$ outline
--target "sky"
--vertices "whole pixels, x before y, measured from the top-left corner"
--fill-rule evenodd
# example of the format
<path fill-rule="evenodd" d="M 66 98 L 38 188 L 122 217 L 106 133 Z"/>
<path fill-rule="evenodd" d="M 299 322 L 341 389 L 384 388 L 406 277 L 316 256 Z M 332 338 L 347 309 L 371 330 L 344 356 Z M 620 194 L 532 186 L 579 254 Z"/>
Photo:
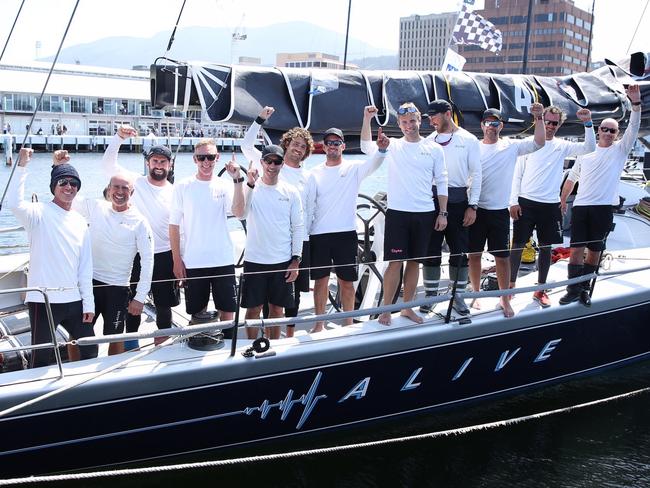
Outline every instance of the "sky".
<path fill-rule="evenodd" d="M 179 26 L 220 26 L 238 30 L 288 21 L 307 21 L 344 34 L 346 27 L 348 1 L 311 2 L 307 0 L 187 0 Z M 150 37 L 159 32 L 171 33 L 184 0 L 79 0 L 79 4 L 63 47 L 113 36 Z M 593 60 L 600 60 L 606 57 L 616 61 L 623 58 L 630 52 L 641 51 L 650 52 L 650 8 L 646 11 L 634 40 L 630 46 L 637 24 L 650 0 L 596 0 L 593 47 Z M 1 62 L 30 61 L 35 58 L 52 55 L 56 52 L 75 4 L 77 0 L 26 0 L 20 16 Z M 379 0 L 352 0 L 350 35 L 374 46 L 398 51 L 399 18 L 416 14 L 424 15 L 459 10 L 459 0 L 432 0 L 428 2 L 409 0 L 387 2 Z M 0 49 L 4 46 L 22 0 L 0 0 Z M 578 7 L 591 10 L 592 0 L 574 0 Z M 477 8 L 481 8 L 484 0 L 476 0 Z M 160 46 L 162 54 L 167 46 Z"/>

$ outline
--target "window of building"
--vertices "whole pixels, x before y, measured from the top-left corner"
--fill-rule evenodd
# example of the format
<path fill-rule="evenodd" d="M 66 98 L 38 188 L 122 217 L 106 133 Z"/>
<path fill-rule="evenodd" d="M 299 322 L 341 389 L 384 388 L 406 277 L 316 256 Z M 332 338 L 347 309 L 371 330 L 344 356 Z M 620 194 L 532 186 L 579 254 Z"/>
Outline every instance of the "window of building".
<path fill-rule="evenodd" d="M 572 30 L 568 29 L 567 28 L 565 32 L 566 34 L 566 35 L 570 37 L 574 37 L 574 32 Z"/>
<path fill-rule="evenodd" d="M 569 14 L 567 14 L 567 22 L 571 24 L 575 24 L 575 17 L 573 15 Z"/>
<path fill-rule="evenodd" d="M 527 16 L 518 15 L 516 16 L 510 16 L 510 22 L 511 24 L 526 23 L 527 21 Z"/>
<path fill-rule="evenodd" d="M 579 18 L 576 18 L 576 26 L 581 27 L 583 27 L 583 21 L 584 23 L 583 19 Z"/>

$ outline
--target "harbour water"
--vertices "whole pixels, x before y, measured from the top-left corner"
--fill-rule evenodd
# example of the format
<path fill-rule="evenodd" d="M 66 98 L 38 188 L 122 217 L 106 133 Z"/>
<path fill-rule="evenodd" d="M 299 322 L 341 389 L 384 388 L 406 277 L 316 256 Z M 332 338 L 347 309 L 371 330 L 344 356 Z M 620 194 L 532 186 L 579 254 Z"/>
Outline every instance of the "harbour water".
<path fill-rule="evenodd" d="M 472 431 L 462 434 L 408 441 L 336 452 L 216 467 L 190 468 L 176 471 L 55 483 L 64 486 L 196 486 L 211 485 L 283 487 L 479 487 L 650 487 L 650 393 L 644 392 L 635 396 L 497 428 Z M 155 464 L 201 461 L 350 444 L 426 433 L 508 419 L 563 408 L 644 388 L 650 386 L 650 360 L 593 378 L 586 378 L 495 401 L 470 405 L 458 410 L 449 410 L 425 417 L 396 419 L 353 430 L 330 432 L 285 443 L 164 461 Z M 72 161 L 81 173 L 83 196 L 97 198 L 106 183 L 98 154 L 72 154 Z M 50 155 L 36 154 L 31 164 L 26 194 L 36 193 L 41 200 L 49 199 Z M 26 251 L 26 239 L 23 232 L 2 235 L 3 252 Z M 385 167 L 365 183 L 362 190 L 370 195 L 385 188 Z M 178 179 L 194 172 L 191 155 L 180 153 L 176 168 Z M 119 155 L 121 164 L 134 171 L 142 172 L 142 157 L 134 154 Z M 4 207 L 0 215 L 0 228 L 17 224 L 12 215 Z M 4 187 L 11 169 L 2 167 L 0 171 L 0 187 Z M 307 163 L 312 166 L 323 160 L 324 156 L 313 156 Z M 240 164 L 248 164 L 237 154 Z M 222 162 L 231 156 L 223 154 Z"/>

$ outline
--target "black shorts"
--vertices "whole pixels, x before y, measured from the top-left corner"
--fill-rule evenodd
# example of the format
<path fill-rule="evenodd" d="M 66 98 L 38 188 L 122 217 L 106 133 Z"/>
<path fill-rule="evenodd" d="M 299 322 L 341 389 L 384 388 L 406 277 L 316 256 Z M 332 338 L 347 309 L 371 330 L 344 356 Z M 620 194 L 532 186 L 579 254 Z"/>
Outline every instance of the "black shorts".
<path fill-rule="evenodd" d="M 430 266 L 441 266 L 442 245 L 444 239 L 446 241 L 450 251 L 449 264 L 456 267 L 467 266 L 467 258 L 463 253 L 468 253 L 469 237 L 468 227 L 464 227 L 463 223 L 465 212 L 468 207 L 467 201 L 458 203 L 448 203 L 447 207 L 448 213 L 446 228 L 442 231 L 432 231 L 428 244 L 427 255 L 429 258 L 424 261 L 425 265 Z M 439 211 L 435 211 L 435 219 L 437 219 Z"/>
<path fill-rule="evenodd" d="M 244 261 L 244 279 L 242 293 L 242 300 L 241 305 L 245 308 L 251 308 L 260 306 L 267 302 L 273 305 L 285 308 L 295 307 L 294 287 L 294 283 L 287 283 L 285 275 L 287 269 L 291 261 L 275 264 L 261 264 Z"/>
<path fill-rule="evenodd" d="M 302 292 L 310 292 L 310 282 L 309 269 L 311 260 L 310 259 L 310 246 L 309 241 L 303 241 L 302 252 L 302 259 L 300 264 L 300 268 L 298 276 L 294 283 L 295 291 L 296 294 Z"/>
<path fill-rule="evenodd" d="M 203 310 L 207 307 L 211 293 L 216 310 L 228 312 L 235 312 L 237 308 L 237 298 L 235 272 L 234 264 L 220 267 L 200 268 L 186 269 L 187 280 L 185 282 L 185 294 L 186 312 L 189 314 L 195 314 Z"/>
<path fill-rule="evenodd" d="M 483 252 L 487 240 L 489 253 L 496 257 L 508 257 L 510 254 L 509 248 L 510 232 L 510 217 L 508 209 L 490 210 L 478 208 L 475 221 L 469 228 L 469 252 L 474 253 Z"/>
<path fill-rule="evenodd" d="M 334 265 L 335 270 L 337 277 L 345 281 L 356 281 L 358 277 L 357 261 L 358 245 L 358 239 L 356 231 L 341 232 L 313 235 L 310 238 L 311 267 L 316 269 L 311 269 L 311 279 L 316 280 L 329 276 L 331 266 Z"/>
<path fill-rule="evenodd" d="M 129 300 L 130 300 L 130 288 L 126 286 L 120 286 L 108 285 L 97 280 L 93 280 L 93 291 L 95 306 L 95 315 L 93 321 L 94 325 L 100 314 L 103 319 L 103 335 L 121 334 L 124 331 Z"/>
<path fill-rule="evenodd" d="M 154 254 L 154 261 L 151 290 L 155 307 L 174 307 L 180 304 L 180 295 L 173 272 L 173 260 L 171 251 L 168 251 Z M 135 296 L 136 290 L 140 277 L 141 267 L 139 254 L 136 254 L 133 265 L 130 282 L 131 284 L 131 299 Z"/>
<path fill-rule="evenodd" d="M 601 251 L 605 249 L 605 244 L 604 240 L 611 229 L 613 221 L 613 214 L 611 205 L 595 205 L 593 206 L 575 206 L 572 208 L 571 229 L 571 247 L 586 247 L 593 251 Z"/>
<path fill-rule="evenodd" d="M 531 237 L 534 229 L 536 229 L 537 237 L 540 245 L 560 244 L 563 243 L 562 229 L 562 215 L 559 203 L 549 203 L 537 202 L 520 197 L 518 199 L 521 209 L 521 216 L 513 222 L 513 241 L 517 247 L 522 247 Z"/>
<path fill-rule="evenodd" d="M 66 303 L 50 303 L 54 325 L 61 325 L 75 339 L 95 336 L 92 324 L 83 322 L 83 315 L 82 300 Z M 32 338 L 32 344 L 39 344 L 51 342 L 52 338 L 44 303 L 34 302 L 27 302 L 28 307 Z M 32 351 L 31 367 L 46 366 L 55 362 L 53 349 L 41 349 Z M 98 345 L 79 346 L 81 359 L 87 359 L 97 357 L 98 351 Z"/>
<path fill-rule="evenodd" d="M 435 223 L 435 212 L 410 212 L 388 209 L 386 213 L 384 239 L 384 260 L 399 260 L 423 258 L 427 253 L 429 239 Z"/>

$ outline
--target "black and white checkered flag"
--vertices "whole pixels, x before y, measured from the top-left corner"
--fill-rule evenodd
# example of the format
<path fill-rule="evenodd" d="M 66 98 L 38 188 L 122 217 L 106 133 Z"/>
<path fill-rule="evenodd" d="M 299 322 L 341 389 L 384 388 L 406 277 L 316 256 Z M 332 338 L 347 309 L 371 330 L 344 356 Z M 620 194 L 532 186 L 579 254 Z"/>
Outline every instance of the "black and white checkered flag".
<path fill-rule="evenodd" d="M 453 40 L 455 44 L 469 44 L 478 45 L 487 50 L 494 52 L 499 52 L 502 48 L 503 40 L 501 31 L 497 29 L 493 24 L 479 15 L 467 9 L 467 5 L 463 4 L 456 24 L 452 36 Z"/>

